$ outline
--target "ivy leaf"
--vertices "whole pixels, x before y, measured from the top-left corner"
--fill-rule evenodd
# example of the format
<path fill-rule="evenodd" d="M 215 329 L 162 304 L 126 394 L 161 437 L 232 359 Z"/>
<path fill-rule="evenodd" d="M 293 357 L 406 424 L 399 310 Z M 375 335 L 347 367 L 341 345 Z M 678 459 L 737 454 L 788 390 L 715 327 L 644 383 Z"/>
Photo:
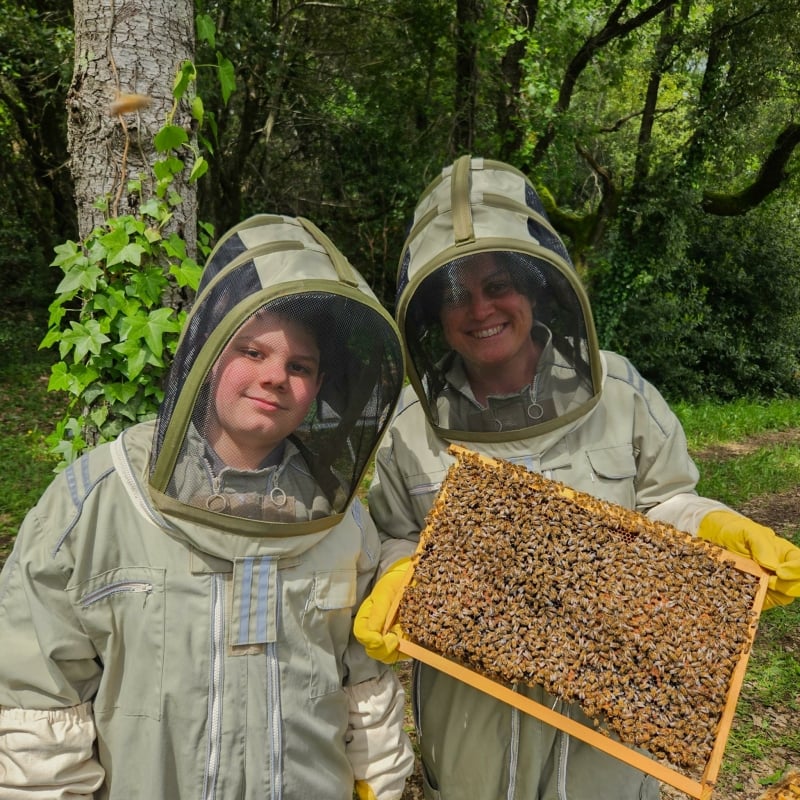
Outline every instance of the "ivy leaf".
<path fill-rule="evenodd" d="M 65 273 L 71 267 L 78 265 L 84 265 L 87 261 L 86 257 L 81 248 L 73 241 L 68 241 L 64 243 L 56 245 L 54 249 L 57 255 L 51 263 L 51 266 L 60 266 Z"/>
<path fill-rule="evenodd" d="M 163 241 L 162 246 L 169 257 L 174 258 L 184 259 L 187 257 L 185 241 L 179 236 L 173 232 Z"/>
<path fill-rule="evenodd" d="M 99 407 L 94 409 L 89 415 L 91 420 L 99 430 L 108 418 L 109 410 L 107 405 L 102 405 Z"/>
<path fill-rule="evenodd" d="M 54 454 L 62 456 L 58 467 L 63 467 L 73 462 L 88 445 L 82 435 L 83 426 L 85 421 L 82 416 L 79 420 L 71 416 L 65 420 L 61 420 L 54 431 L 46 440 Z"/>
<path fill-rule="evenodd" d="M 180 288 L 187 287 L 196 290 L 199 284 L 202 269 L 193 259 L 184 259 L 179 266 L 172 265 L 169 271 L 175 278 Z"/>
<path fill-rule="evenodd" d="M 154 142 L 157 152 L 166 152 L 172 149 L 176 150 L 188 142 L 188 135 L 183 127 L 175 125 L 165 125 L 156 135 Z"/>
<path fill-rule="evenodd" d="M 139 299 L 147 306 L 160 304 L 161 297 L 167 283 L 164 274 L 159 267 L 146 269 L 131 276 L 131 282 L 126 290 L 128 294 Z"/>
<path fill-rule="evenodd" d="M 179 333 L 181 325 L 174 317 L 174 311 L 170 308 L 161 308 L 150 312 L 144 334 L 145 340 L 153 353 L 159 358 L 162 356 L 164 344 L 164 334 L 173 333 Z"/>
<path fill-rule="evenodd" d="M 207 42 L 213 49 L 215 46 L 215 34 L 216 30 L 214 21 L 208 14 L 198 14 L 196 18 L 196 26 L 197 38 L 199 42 Z"/>
<path fill-rule="evenodd" d="M 79 396 L 84 392 L 85 388 L 98 379 L 99 373 L 96 369 L 80 364 L 73 365 L 70 369 L 63 361 L 52 365 L 48 386 L 48 391 L 65 391 L 72 395 Z"/>
<path fill-rule="evenodd" d="M 174 98 L 181 99 L 186 92 L 191 82 L 195 80 L 197 74 L 195 65 L 190 60 L 184 60 L 174 80 L 172 93 Z"/>
<path fill-rule="evenodd" d="M 208 163 L 202 156 L 198 156 L 193 165 L 189 178 L 190 182 L 198 180 L 203 175 L 206 173 L 209 167 Z"/>
<path fill-rule="evenodd" d="M 121 220 L 117 220 L 109 231 L 98 237 L 98 242 L 104 247 L 106 251 L 111 252 L 122 248 L 129 242 L 129 237 L 124 225 Z"/>
<path fill-rule="evenodd" d="M 91 319 L 84 324 L 74 321 L 70 322 L 71 330 L 65 331 L 62 337 L 61 348 L 61 360 L 74 347 L 73 359 L 75 363 L 80 362 L 89 352 L 99 356 L 103 344 L 110 341 L 109 337 L 102 333 L 99 323 L 95 320 Z M 63 350 L 66 345 L 66 351 Z"/>
<path fill-rule="evenodd" d="M 161 204 L 157 198 L 153 197 L 141 204 L 140 209 L 141 213 L 145 214 L 154 219 L 158 219 L 160 215 Z"/>
<path fill-rule="evenodd" d="M 57 294 L 73 292 L 83 289 L 93 292 L 97 289 L 98 280 L 103 274 L 101 269 L 95 265 L 87 265 L 86 264 L 70 268 L 55 290 Z"/>
<path fill-rule="evenodd" d="M 154 173 L 159 180 L 163 182 L 171 182 L 175 175 L 181 172 L 184 166 L 184 162 L 180 159 L 174 156 L 170 156 L 154 164 L 153 169 Z"/>
<path fill-rule="evenodd" d="M 125 357 L 125 362 L 119 365 L 121 371 L 126 378 L 133 380 L 140 375 L 147 363 L 150 355 L 149 351 L 141 342 L 141 337 L 135 337 L 113 346 L 114 351 Z"/>
<path fill-rule="evenodd" d="M 45 349 L 50 347 L 61 339 L 62 333 L 60 329 L 56 327 L 51 327 L 46 334 L 40 343 L 38 349 Z M 50 324 L 53 324 L 52 319 Z M 59 319 L 55 322 L 61 321 Z"/>
<path fill-rule="evenodd" d="M 174 317 L 174 311 L 170 308 L 160 308 L 150 312 L 146 317 L 142 315 L 126 318 L 120 326 L 120 335 L 125 346 L 119 345 L 114 349 L 129 356 L 134 352 L 129 345 L 133 345 L 140 350 L 142 339 L 155 358 L 160 359 L 162 355 L 164 346 L 164 334 L 180 332 L 180 324 Z"/>
<path fill-rule="evenodd" d="M 224 104 L 226 104 L 230 96 L 236 87 L 235 72 L 232 62 L 217 52 L 218 72 L 222 96 Z"/>
<path fill-rule="evenodd" d="M 112 321 L 117 315 L 126 308 L 125 296 L 121 290 L 109 288 L 105 294 L 96 294 L 93 299 L 92 303 L 93 309 L 101 311 Z"/>
<path fill-rule="evenodd" d="M 113 403 L 117 402 L 121 403 L 125 403 L 129 402 L 131 398 L 135 396 L 139 388 L 137 384 L 130 381 L 118 382 L 106 384 L 104 388 L 104 395 Z"/>
<path fill-rule="evenodd" d="M 131 242 L 116 252 L 115 253 L 109 252 L 107 263 L 109 267 L 119 264 L 124 263 L 132 264 L 138 267 L 141 263 L 141 256 L 146 252 L 145 248 L 135 242 Z"/>

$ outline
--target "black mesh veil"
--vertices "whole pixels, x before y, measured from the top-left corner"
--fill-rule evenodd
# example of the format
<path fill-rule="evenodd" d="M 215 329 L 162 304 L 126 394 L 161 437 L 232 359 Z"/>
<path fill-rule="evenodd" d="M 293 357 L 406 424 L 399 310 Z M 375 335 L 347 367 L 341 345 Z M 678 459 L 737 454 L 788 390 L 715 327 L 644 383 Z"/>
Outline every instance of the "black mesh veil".
<path fill-rule="evenodd" d="M 585 320 L 580 300 L 564 274 L 547 261 L 528 254 L 511 251 L 491 252 L 491 259 L 500 273 L 508 276 L 516 293 L 528 299 L 533 307 L 534 324 L 531 333 L 543 348 L 543 364 L 538 374 L 549 377 L 530 387 L 532 408 L 521 416 L 498 421 L 495 415 L 465 415 L 464 408 L 453 402 L 442 402 L 442 398 L 451 395 L 463 372 L 459 367 L 459 358 L 447 341 L 441 321 L 443 302 L 457 302 L 462 277 L 487 258 L 487 254 L 472 254 L 445 264 L 422 281 L 408 304 L 404 322 L 404 334 L 410 361 L 424 388 L 433 423 L 440 428 L 487 432 L 526 428 L 551 420 L 555 415 L 568 413 L 572 405 L 582 404 L 592 393 L 592 378 Z"/>

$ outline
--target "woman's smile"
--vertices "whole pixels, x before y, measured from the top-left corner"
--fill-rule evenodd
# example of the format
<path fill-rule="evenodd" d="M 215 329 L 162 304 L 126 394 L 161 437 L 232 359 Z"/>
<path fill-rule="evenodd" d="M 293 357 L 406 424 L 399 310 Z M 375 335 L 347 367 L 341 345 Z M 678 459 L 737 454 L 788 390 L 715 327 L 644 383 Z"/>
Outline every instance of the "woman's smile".
<path fill-rule="evenodd" d="M 505 329 L 505 324 L 502 324 L 487 328 L 474 331 L 470 334 L 475 338 L 480 339 L 485 339 L 497 335 Z"/>

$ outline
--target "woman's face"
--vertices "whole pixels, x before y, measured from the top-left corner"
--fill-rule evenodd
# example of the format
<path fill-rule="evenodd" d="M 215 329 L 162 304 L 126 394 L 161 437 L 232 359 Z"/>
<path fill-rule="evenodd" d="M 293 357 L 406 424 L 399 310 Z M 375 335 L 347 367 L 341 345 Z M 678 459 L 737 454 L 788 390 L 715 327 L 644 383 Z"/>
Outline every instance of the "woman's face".
<path fill-rule="evenodd" d="M 533 323 L 533 302 L 516 289 L 507 268 L 497 265 L 489 253 L 474 257 L 459 269 L 445 289 L 440 317 L 446 342 L 463 357 L 468 373 L 521 364 L 530 358 L 532 347 L 531 330 Z"/>
<path fill-rule="evenodd" d="M 207 437 L 219 457 L 229 466 L 244 469 L 255 469 L 274 448 L 301 424 L 321 387 L 320 352 L 313 335 L 301 325 L 272 313 L 261 313 L 243 325 L 228 344 L 213 369 L 214 399 Z"/>

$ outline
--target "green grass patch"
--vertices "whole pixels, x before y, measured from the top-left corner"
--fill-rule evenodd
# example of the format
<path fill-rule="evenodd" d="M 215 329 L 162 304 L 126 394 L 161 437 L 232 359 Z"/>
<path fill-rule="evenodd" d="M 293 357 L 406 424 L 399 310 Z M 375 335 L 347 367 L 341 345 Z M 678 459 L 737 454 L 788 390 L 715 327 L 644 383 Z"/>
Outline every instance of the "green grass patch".
<path fill-rule="evenodd" d="M 796 399 L 778 399 L 767 401 L 751 401 L 743 399 L 724 404 L 708 401 L 695 404 L 675 403 L 672 407 L 684 427 L 691 450 L 698 450 L 721 443 L 737 442 L 766 431 L 774 431 L 800 427 L 800 402 Z"/>
<path fill-rule="evenodd" d="M 739 506 L 751 498 L 767 494 L 782 493 L 800 484 L 800 447 L 789 445 L 776 445 L 769 447 L 764 447 L 750 453 L 727 458 L 703 460 L 699 465 L 701 475 L 697 490 L 701 495 L 714 498 L 733 507 Z"/>
<path fill-rule="evenodd" d="M 45 438 L 51 431 L 66 405 L 64 394 L 47 392 L 50 365 L 55 357 L 52 353 L 38 350 L 38 344 L 44 333 L 44 324 L 38 316 L 5 312 L 0 327 L 0 336 L 4 357 L 0 366 L 0 460 L 4 476 L 3 502 L 0 508 L 0 558 L 7 556 L 10 537 L 14 536 L 26 512 L 32 507 L 51 480 L 57 460 L 48 453 Z"/>
<path fill-rule="evenodd" d="M 748 663 L 747 671 L 723 760 L 722 773 L 733 776 L 753 773 L 755 763 L 770 756 L 779 748 L 793 754 L 795 762 L 800 753 L 800 728 L 792 722 L 785 724 L 785 720 L 795 720 L 800 709 L 800 646 L 800 603 L 795 603 L 763 612 Z M 761 782 L 767 785 L 780 779 L 782 770 L 772 776 L 763 776 Z M 776 715 L 784 719 L 784 724 L 776 724 Z"/>

